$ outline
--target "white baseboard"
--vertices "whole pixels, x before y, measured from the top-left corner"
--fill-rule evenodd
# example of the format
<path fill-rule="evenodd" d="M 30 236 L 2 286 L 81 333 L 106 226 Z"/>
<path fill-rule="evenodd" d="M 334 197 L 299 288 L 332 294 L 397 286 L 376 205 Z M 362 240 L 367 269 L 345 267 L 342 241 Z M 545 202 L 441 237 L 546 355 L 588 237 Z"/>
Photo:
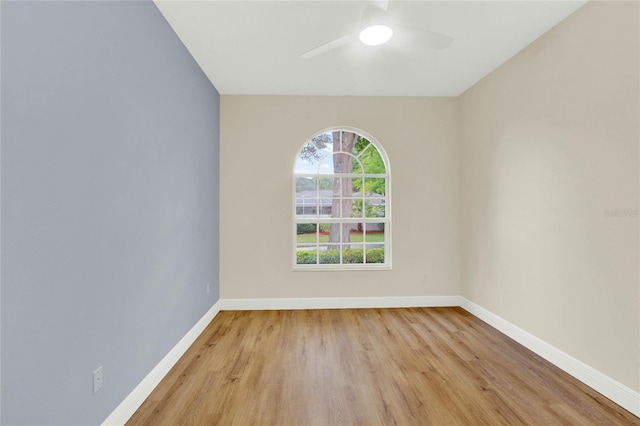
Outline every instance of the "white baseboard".
<path fill-rule="evenodd" d="M 409 297 L 365 297 L 343 298 L 282 298 L 260 299 L 220 299 L 176 345 L 111 414 L 102 425 L 124 425 L 141 405 L 148 396 L 216 315 L 222 310 L 279 310 L 324 309 L 388 308 L 407 307 L 436 307 L 459 306 L 542 357 L 640 418 L 640 394 L 565 353 L 533 335 L 461 296 L 423 296 Z"/>
<path fill-rule="evenodd" d="M 524 330 L 461 296 L 460 306 L 464 309 L 545 359 L 635 415 L 640 417 L 640 393 L 633 390 L 609 377 Z"/>
<path fill-rule="evenodd" d="M 408 296 L 406 297 L 347 297 L 325 298 L 278 298 L 244 299 L 221 299 L 221 310 L 289 310 L 312 309 L 343 309 L 376 308 L 423 307 L 437 307 L 460 306 L 460 296 Z"/>
<path fill-rule="evenodd" d="M 124 425 L 141 405 L 150 394 L 207 326 L 220 311 L 220 300 L 213 305 L 213 306 L 187 333 L 135 388 L 125 399 L 107 418 L 102 425 Z"/>

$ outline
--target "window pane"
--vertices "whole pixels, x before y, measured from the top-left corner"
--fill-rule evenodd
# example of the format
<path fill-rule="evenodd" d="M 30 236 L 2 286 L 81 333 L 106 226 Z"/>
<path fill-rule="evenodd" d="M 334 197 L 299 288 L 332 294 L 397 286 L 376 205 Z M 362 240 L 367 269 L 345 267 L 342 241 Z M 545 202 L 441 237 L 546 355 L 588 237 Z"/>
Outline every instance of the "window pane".
<path fill-rule="evenodd" d="M 330 209 L 328 209 L 329 216 L 333 218 L 351 218 L 354 211 L 354 205 L 356 200 L 352 199 L 332 198 L 330 201 Z"/>
<path fill-rule="evenodd" d="M 326 248 L 332 249 L 330 248 L 338 248 L 336 244 L 342 242 L 342 227 L 340 223 L 333 223 L 329 225 L 329 232 L 327 238 L 327 243 L 335 243 L 330 245 Z"/>
<path fill-rule="evenodd" d="M 374 146 L 369 146 L 362 154 L 359 158 L 362 164 L 365 174 L 386 174 L 386 168 L 383 160 L 378 151 Z"/>
<path fill-rule="evenodd" d="M 320 264 L 340 264 L 340 248 L 331 249 L 320 251 Z"/>
<path fill-rule="evenodd" d="M 319 188 L 321 191 L 326 190 L 333 191 L 334 185 L 334 178 L 332 177 L 318 177 L 317 180 Z"/>
<path fill-rule="evenodd" d="M 330 155 L 325 158 L 319 163 L 319 167 L 317 173 L 320 174 L 326 175 L 327 174 L 334 174 L 333 157 L 334 156 Z"/>
<path fill-rule="evenodd" d="M 318 241 L 318 235 L 316 231 L 317 229 L 317 224 L 313 223 L 299 223 L 296 227 L 297 234 L 296 239 L 299 246 L 306 244 L 316 244 Z"/>
<path fill-rule="evenodd" d="M 314 217 L 318 215 L 318 210 L 319 206 L 317 198 L 310 199 L 304 198 L 296 198 L 296 217 Z"/>
<path fill-rule="evenodd" d="M 317 182 L 317 178 L 311 177 L 296 177 L 296 196 L 304 198 L 316 197 Z"/>
<path fill-rule="evenodd" d="M 335 153 L 333 156 L 333 173 L 352 173 L 353 169 L 353 160 L 352 162 L 353 157 L 349 154 L 341 153 Z"/>
<path fill-rule="evenodd" d="M 386 217 L 386 213 L 385 209 L 384 200 L 383 198 L 370 198 L 365 200 L 365 207 L 364 211 L 365 217 L 370 218 L 374 218 L 379 217 L 383 218 Z"/>
<path fill-rule="evenodd" d="M 302 265 L 305 264 L 317 264 L 317 250 L 315 247 L 311 248 L 307 247 L 299 247 L 296 254 L 296 264 Z"/>
<path fill-rule="evenodd" d="M 331 132 L 327 132 L 314 137 L 310 142 L 314 144 L 315 148 L 319 151 L 323 153 L 327 153 L 332 151 L 332 147 L 333 141 L 332 134 Z"/>
<path fill-rule="evenodd" d="M 321 161 L 328 153 L 325 145 L 323 149 L 313 141 L 310 141 L 304 145 L 301 150 L 296 161 L 295 168 L 295 173 L 316 173 L 318 166 Z"/>
<path fill-rule="evenodd" d="M 364 224 L 365 230 L 364 234 L 365 248 L 365 263 L 385 263 L 385 257 L 384 248 L 385 246 L 385 235 L 384 231 L 385 227 L 384 223 L 377 223 L 375 224 L 367 223 Z"/>
<path fill-rule="evenodd" d="M 364 187 L 364 178 L 356 177 L 358 178 L 352 178 L 352 189 L 354 196 L 362 195 L 361 194 Z"/>
<path fill-rule="evenodd" d="M 327 250 L 327 244 L 329 240 L 330 229 L 331 225 L 327 223 L 320 223 L 319 226 L 319 233 L 318 242 L 320 250 Z"/>
<path fill-rule="evenodd" d="M 352 244 L 352 248 L 345 248 L 343 252 L 343 263 L 348 264 L 357 264 L 364 263 L 364 252 L 361 244 L 356 247 Z"/>
<path fill-rule="evenodd" d="M 376 195 L 385 195 L 386 190 L 385 185 L 386 178 L 365 178 L 365 191 L 364 191 L 367 196 Z"/>
<path fill-rule="evenodd" d="M 364 240 L 369 248 L 373 246 L 371 243 L 379 243 L 381 247 L 385 242 L 384 223 L 378 223 L 374 224 L 370 223 L 366 223 L 365 226 Z"/>
<path fill-rule="evenodd" d="M 368 248 L 365 253 L 365 263 L 372 264 L 385 263 L 385 255 L 384 248 Z"/>
<path fill-rule="evenodd" d="M 353 192 L 352 178 L 343 178 L 338 180 L 340 180 L 340 186 L 341 196 L 344 197 L 350 197 L 352 196 L 354 191 Z"/>
<path fill-rule="evenodd" d="M 332 193 L 327 193 L 329 194 L 323 194 L 319 201 L 318 206 L 320 210 L 319 216 L 326 216 L 330 217 L 331 216 L 332 208 L 332 198 L 330 198 L 331 194 Z"/>
<path fill-rule="evenodd" d="M 364 204 L 362 199 L 352 199 L 351 202 L 352 202 L 351 215 L 350 217 L 355 218 L 359 218 L 364 217 L 364 213 L 365 213 L 363 208 Z"/>
<path fill-rule="evenodd" d="M 329 249 L 337 249 L 339 243 L 349 242 L 349 232 L 351 228 L 351 224 L 332 223 L 329 227 L 329 231 L 327 237 L 327 243 Z"/>
<path fill-rule="evenodd" d="M 340 150 L 348 153 L 352 153 L 353 149 L 359 138 L 358 134 L 348 131 L 343 131 L 341 135 L 341 148 Z M 335 144 L 335 139 L 334 142 Z"/>
<path fill-rule="evenodd" d="M 335 218 L 340 218 L 341 216 L 341 202 L 340 198 L 331 198 L 330 201 L 331 208 L 330 211 L 330 217 Z"/>
<path fill-rule="evenodd" d="M 352 151 L 353 155 L 357 157 L 357 156 L 362 155 L 362 153 L 369 149 L 370 143 L 367 139 L 363 137 L 359 137 L 357 142 L 356 142 Z M 376 148 L 372 147 L 370 147 L 374 149 Z"/>
<path fill-rule="evenodd" d="M 342 213 L 341 217 L 345 218 L 349 218 L 351 217 L 355 199 L 350 198 L 346 198 L 348 199 L 342 199 Z"/>

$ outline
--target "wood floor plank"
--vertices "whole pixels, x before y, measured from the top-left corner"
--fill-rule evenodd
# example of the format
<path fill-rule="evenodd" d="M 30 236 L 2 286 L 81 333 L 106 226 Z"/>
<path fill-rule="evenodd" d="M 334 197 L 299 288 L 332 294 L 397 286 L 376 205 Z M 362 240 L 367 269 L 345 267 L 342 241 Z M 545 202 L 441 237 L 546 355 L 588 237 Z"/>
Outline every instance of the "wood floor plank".
<path fill-rule="evenodd" d="M 404 308 L 392 309 L 270 311 L 221 311 L 129 421 L 128 425 L 499 425 L 640 425 L 640 419 L 460 308 Z"/>

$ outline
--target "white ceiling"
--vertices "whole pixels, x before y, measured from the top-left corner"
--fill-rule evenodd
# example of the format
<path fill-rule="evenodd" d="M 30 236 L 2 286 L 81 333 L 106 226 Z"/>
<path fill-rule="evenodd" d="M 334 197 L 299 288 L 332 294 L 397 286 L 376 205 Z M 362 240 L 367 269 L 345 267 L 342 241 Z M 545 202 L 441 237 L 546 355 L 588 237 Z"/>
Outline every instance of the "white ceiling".
<path fill-rule="evenodd" d="M 359 30 L 364 9 L 375 1 L 309 1 L 301 0 L 279 1 L 223 1 L 155 0 L 156 4 L 174 30 L 221 94 L 280 95 L 397 96 L 457 96 L 583 5 L 586 0 L 570 1 L 391 1 L 388 6 L 389 22 L 413 26 L 444 34 L 455 39 L 446 50 L 424 49 L 395 37 L 387 44 L 377 47 L 365 46 L 357 41 L 341 48 L 310 59 L 299 58 L 302 53 L 342 36 Z"/>

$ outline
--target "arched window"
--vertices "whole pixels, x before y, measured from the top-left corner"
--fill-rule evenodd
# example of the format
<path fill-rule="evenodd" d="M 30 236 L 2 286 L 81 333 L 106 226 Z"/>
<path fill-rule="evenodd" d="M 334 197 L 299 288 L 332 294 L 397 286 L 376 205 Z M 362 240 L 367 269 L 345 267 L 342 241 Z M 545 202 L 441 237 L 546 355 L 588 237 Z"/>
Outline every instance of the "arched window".
<path fill-rule="evenodd" d="M 294 242 L 293 259 L 294 269 L 391 269 L 390 239 L 391 235 L 390 216 L 390 182 L 389 163 L 381 146 L 371 137 L 355 129 L 342 128 L 328 130 L 314 136 L 304 144 L 298 153 L 294 167 Z"/>

